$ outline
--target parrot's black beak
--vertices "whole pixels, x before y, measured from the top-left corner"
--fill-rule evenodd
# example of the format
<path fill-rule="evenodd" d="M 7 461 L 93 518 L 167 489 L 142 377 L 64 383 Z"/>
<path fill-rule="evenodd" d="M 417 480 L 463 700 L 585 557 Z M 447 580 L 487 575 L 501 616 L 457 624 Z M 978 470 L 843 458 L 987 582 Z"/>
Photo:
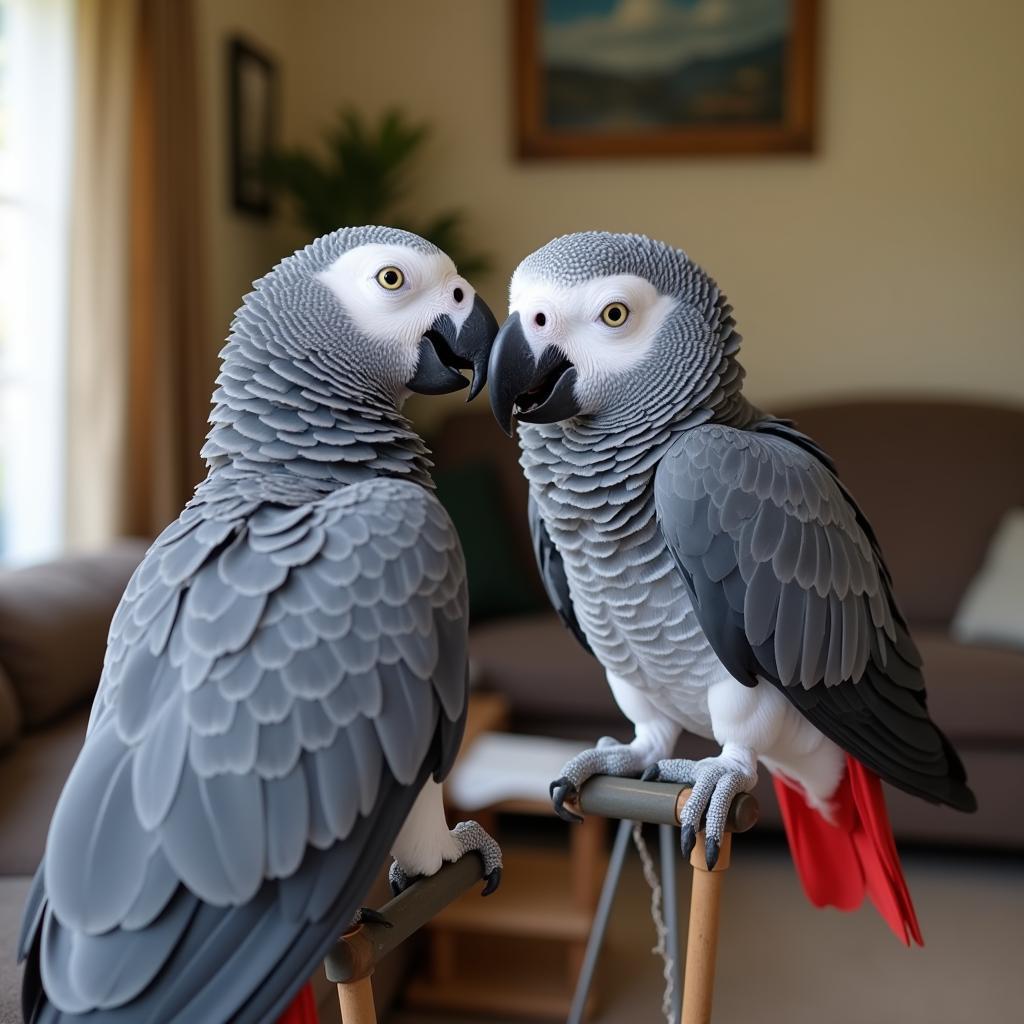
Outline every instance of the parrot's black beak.
<path fill-rule="evenodd" d="M 483 388 L 487 379 L 489 353 L 498 331 L 497 321 L 485 302 L 477 295 L 467 318 L 458 331 L 450 316 L 444 314 L 438 317 L 421 339 L 416 373 L 407 385 L 409 389 L 421 394 L 435 395 L 450 393 L 466 387 L 470 384 L 458 370 L 471 369 L 474 373 L 467 400 L 472 400 Z"/>
<path fill-rule="evenodd" d="M 553 344 L 544 349 L 539 360 L 535 359 L 523 332 L 519 314 L 514 312 L 499 329 L 491 351 L 488 372 L 490 383 L 490 401 L 494 416 L 505 433 L 511 436 L 514 416 L 520 421 L 531 423 L 552 423 L 571 418 L 579 413 L 580 408 L 574 393 L 578 370 Z"/>

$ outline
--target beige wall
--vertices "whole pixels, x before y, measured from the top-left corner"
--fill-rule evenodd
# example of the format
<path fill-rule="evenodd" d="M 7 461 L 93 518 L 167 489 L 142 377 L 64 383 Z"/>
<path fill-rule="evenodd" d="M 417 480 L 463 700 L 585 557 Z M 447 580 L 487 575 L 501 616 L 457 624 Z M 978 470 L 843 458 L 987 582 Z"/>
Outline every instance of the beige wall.
<path fill-rule="evenodd" d="M 234 211 L 231 206 L 228 161 L 228 37 L 239 34 L 278 60 L 282 102 L 282 137 L 292 140 L 293 65 L 302 57 L 301 20 L 296 21 L 292 5 L 286 0 L 195 0 L 200 71 L 205 102 L 204 119 L 204 156 L 207 167 L 205 220 L 208 246 L 210 345 L 219 349 L 228 332 L 230 319 L 251 283 L 291 249 L 293 235 L 278 219 L 263 219 Z"/>
<path fill-rule="evenodd" d="M 557 233 L 590 228 L 642 231 L 681 245 L 716 276 L 737 307 L 752 395 L 763 402 L 876 389 L 953 390 L 1024 400 L 1024 135 L 1022 128 L 1024 5 L 1013 0 L 833 0 L 825 5 L 820 148 L 814 157 L 520 163 L 511 156 L 511 62 L 508 4 L 494 0 L 390 0 L 386 4 L 321 0 L 255 4 L 214 0 L 210 6 L 247 13 L 255 35 L 266 34 L 287 58 L 289 136 L 312 141 L 338 106 L 349 101 L 370 113 L 397 104 L 437 129 L 416 195 L 427 205 L 465 205 L 479 241 L 495 256 L 495 273 L 481 282 L 485 295 L 501 308 L 505 281 L 519 258 Z M 265 239 L 225 217 L 218 237 L 237 260 L 221 273 L 236 303 L 243 279 L 264 270 Z"/>

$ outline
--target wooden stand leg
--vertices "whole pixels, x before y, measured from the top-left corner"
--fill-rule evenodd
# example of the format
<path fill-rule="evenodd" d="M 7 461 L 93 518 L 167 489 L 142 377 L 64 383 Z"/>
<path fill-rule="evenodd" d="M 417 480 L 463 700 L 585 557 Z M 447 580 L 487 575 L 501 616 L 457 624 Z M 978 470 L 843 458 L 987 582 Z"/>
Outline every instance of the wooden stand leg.
<path fill-rule="evenodd" d="M 683 992 L 682 1024 L 710 1024 L 717 948 L 721 887 L 724 872 L 729 866 L 731 847 L 731 834 L 727 832 L 723 837 L 719 859 L 713 871 L 708 869 L 704 853 L 704 834 L 700 833 L 690 859 L 693 870 L 691 901 Z"/>
<path fill-rule="evenodd" d="M 377 1020 L 374 1003 L 371 979 L 369 975 L 350 982 L 337 985 L 341 1014 L 342 1024 L 376 1024 Z"/>

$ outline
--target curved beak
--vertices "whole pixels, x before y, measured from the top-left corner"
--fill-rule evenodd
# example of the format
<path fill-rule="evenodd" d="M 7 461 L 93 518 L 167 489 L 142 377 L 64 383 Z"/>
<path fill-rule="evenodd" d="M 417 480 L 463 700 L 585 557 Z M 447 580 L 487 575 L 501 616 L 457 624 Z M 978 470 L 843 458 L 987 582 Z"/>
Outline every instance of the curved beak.
<path fill-rule="evenodd" d="M 490 400 L 493 414 L 504 432 L 511 437 L 514 417 L 524 423 L 552 423 L 571 418 L 579 413 L 580 408 L 574 393 L 578 371 L 557 347 L 548 345 L 536 360 L 524 334 L 519 314 L 514 312 L 500 328 L 491 350 L 488 372 L 490 380 Z"/>
<path fill-rule="evenodd" d="M 482 389 L 487 379 L 489 353 L 498 330 L 497 321 L 485 302 L 477 294 L 470 312 L 460 329 L 456 330 L 454 323 L 446 313 L 438 317 L 421 339 L 416 373 L 407 385 L 409 389 L 421 394 L 433 395 L 450 393 L 469 386 L 468 400 L 472 400 Z M 459 369 L 471 369 L 473 374 L 472 384 L 460 373 Z"/>

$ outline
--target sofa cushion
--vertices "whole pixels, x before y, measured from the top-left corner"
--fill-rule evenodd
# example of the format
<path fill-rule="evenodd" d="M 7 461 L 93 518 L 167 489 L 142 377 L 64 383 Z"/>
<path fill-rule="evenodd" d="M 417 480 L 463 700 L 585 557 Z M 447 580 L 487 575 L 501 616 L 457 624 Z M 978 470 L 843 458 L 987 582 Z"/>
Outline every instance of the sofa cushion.
<path fill-rule="evenodd" d="M 1005 515 L 990 545 L 982 569 L 971 582 L 956 612 L 951 631 L 959 641 L 1011 647 L 1024 652 L 1024 508 L 1014 508 Z"/>
<path fill-rule="evenodd" d="M 1024 408 L 927 398 L 894 396 L 882 398 L 768 409 L 774 413 L 791 417 L 835 457 L 840 474 L 874 526 L 894 576 L 897 596 L 910 622 L 948 625 L 963 591 L 981 563 L 992 533 L 1008 507 L 1024 506 L 1024 461 L 1019 454 L 1019 440 L 1024 434 Z M 478 403 L 447 419 L 429 440 L 440 469 L 483 459 L 494 463 L 516 537 L 517 550 L 526 564 L 533 560 L 525 511 L 528 488 L 518 461 L 520 447 L 506 438 L 486 408 Z"/>
<path fill-rule="evenodd" d="M 554 721 L 614 723 L 622 719 L 597 660 L 586 653 L 553 613 L 488 623 L 470 631 L 470 660 L 481 685 L 498 690 L 508 697 L 512 714 L 521 720 L 549 720 L 554 731 L 559 732 Z M 915 637 L 923 658 L 931 714 L 953 740 L 1008 742 L 1024 746 L 1024 654 L 1006 649 L 961 645 L 941 631 L 916 630 Z"/>
<path fill-rule="evenodd" d="M 84 707 L 51 725 L 24 735 L 16 745 L 0 756 L 0 875 L 34 872 L 43 852 L 51 815 L 83 742 L 89 715 L 88 708 Z"/>
<path fill-rule="evenodd" d="M 552 611 L 541 614 L 483 624 L 470 630 L 469 646 L 471 665 L 481 684 L 507 695 L 512 714 L 518 718 L 548 717 L 554 719 L 613 721 L 622 718 L 607 684 L 603 670 L 595 658 L 584 650 Z"/>
<path fill-rule="evenodd" d="M 942 632 L 916 630 L 914 636 L 923 659 L 929 711 L 936 722 L 956 744 L 962 741 L 1015 745 L 1024 756 L 1024 652 L 1004 648 L 961 644 Z"/>
<path fill-rule="evenodd" d="M 21 712 L 16 693 L 1 664 L 0 666 L 0 751 L 12 743 L 19 733 L 21 726 Z"/>
<path fill-rule="evenodd" d="M 26 726 L 39 727 L 93 695 L 101 672 L 109 623 L 129 578 L 146 551 L 145 541 L 125 540 L 97 554 L 69 556 L 50 563 L 0 573 L 0 662 L 18 695 Z"/>
<path fill-rule="evenodd" d="M 993 533 L 1008 508 L 1024 505 L 1024 460 L 1020 456 L 1020 440 L 1024 435 L 1024 408 L 908 397 L 841 402 L 770 411 L 790 417 L 834 457 L 840 475 L 873 525 L 893 575 L 897 599 L 912 625 L 923 623 L 948 626 L 963 592 L 980 566 Z"/>

